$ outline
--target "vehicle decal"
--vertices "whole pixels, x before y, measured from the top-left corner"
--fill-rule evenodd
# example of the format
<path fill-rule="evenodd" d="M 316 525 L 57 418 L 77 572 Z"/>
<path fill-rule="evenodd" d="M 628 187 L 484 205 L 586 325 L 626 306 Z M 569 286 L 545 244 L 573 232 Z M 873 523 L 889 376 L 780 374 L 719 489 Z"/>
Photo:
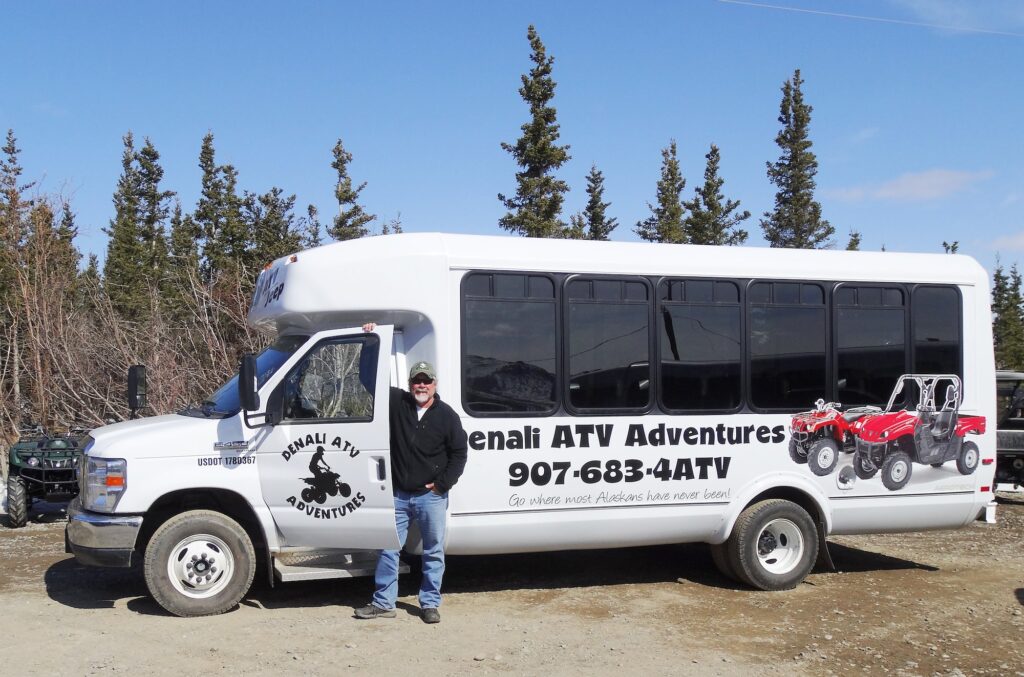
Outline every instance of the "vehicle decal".
<path fill-rule="evenodd" d="M 351 486 L 327 463 L 324 457 L 326 452 L 325 444 L 327 437 L 325 433 L 313 433 L 294 441 L 281 453 L 285 461 L 290 461 L 299 450 L 308 446 L 317 445 L 307 466 L 310 476 L 301 476 L 296 479 L 306 485 L 295 495 L 289 496 L 285 502 L 314 519 L 337 519 L 353 513 L 367 500 L 361 492 L 353 494 Z M 330 445 L 342 451 L 347 451 L 350 457 L 356 457 L 360 452 L 353 445 L 336 436 Z M 349 500 L 340 505 L 325 505 L 329 499 L 338 497 Z"/>

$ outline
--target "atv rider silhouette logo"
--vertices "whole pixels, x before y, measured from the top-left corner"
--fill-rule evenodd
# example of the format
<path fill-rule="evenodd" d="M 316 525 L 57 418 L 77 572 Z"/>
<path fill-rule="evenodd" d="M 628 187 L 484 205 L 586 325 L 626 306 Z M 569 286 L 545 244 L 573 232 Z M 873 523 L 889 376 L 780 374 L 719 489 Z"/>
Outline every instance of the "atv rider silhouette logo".
<path fill-rule="evenodd" d="M 313 476 L 300 479 L 310 486 L 303 489 L 301 493 L 302 500 L 307 503 L 314 502 L 322 505 L 329 496 L 333 497 L 339 494 L 346 499 L 352 494 L 350 485 L 342 481 L 338 473 L 333 472 L 324 459 L 325 450 L 323 446 L 317 446 L 308 467 Z"/>

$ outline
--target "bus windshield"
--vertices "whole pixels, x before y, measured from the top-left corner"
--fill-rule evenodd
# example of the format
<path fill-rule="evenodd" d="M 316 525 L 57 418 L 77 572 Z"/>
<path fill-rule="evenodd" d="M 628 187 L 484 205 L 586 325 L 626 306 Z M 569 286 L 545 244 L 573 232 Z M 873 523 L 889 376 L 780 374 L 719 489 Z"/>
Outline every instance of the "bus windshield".
<path fill-rule="evenodd" d="M 201 418 L 225 418 L 237 414 L 241 409 L 238 393 L 238 377 L 237 373 L 200 404 L 191 405 L 178 413 L 182 415 Z M 297 349 L 307 341 L 309 337 L 304 335 L 293 336 L 279 338 L 257 356 L 257 388 L 262 387 L 266 382 Z"/>

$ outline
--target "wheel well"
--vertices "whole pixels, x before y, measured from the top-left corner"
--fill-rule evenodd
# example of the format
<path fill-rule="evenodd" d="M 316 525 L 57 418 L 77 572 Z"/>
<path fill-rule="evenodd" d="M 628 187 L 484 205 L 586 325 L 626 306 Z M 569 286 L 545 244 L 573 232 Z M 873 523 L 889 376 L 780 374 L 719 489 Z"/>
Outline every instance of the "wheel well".
<path fill-rule="evenodd" d="M 143 524 L 136 543 L 136 550 L 143 554 L 153 534 L 159 526 L 175 515 L 192 510 L 204 509 L 219 512 L 238 522 L 247 533 L 261 562 L 266 557 L 267 547 L 261 526 L 251 506 L 241 495 L 225 489 L 203 488 L 194 488 L 167 493 L 151 505 L 144 515 Z"/>
<path fill-rule="evenodd" d="M 791 487 L 774 487 L 763 492 L 754 497 L 744 506 L 744 510 L 754 504 L 767 499 L 782 499 L 790 501 L 802 507 L 812 518 L 821 530 L 825 523 L 825 517 L 816 501 L 808 494 L 798 489 Z"/>

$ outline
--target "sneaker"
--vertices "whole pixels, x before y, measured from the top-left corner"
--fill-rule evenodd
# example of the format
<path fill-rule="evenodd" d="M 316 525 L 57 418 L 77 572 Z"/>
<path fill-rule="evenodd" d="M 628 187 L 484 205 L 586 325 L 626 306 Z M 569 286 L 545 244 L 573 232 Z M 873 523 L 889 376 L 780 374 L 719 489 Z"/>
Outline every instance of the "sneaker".
<path fill-rule="evenodd" d="M 439 611 L 437 608 L 424 608 L 422 611 L 422 619 L 424 623 L 431 624 L 439 623 L 441 619 Z"/>
<path fill-rule="evenodd" d="M 361 619 L 392 618 L 396 616 L 396 612 L 395 609 L 384 609 L 372 604 L 356 609 L 354 612 L 355 617 Z"/>

